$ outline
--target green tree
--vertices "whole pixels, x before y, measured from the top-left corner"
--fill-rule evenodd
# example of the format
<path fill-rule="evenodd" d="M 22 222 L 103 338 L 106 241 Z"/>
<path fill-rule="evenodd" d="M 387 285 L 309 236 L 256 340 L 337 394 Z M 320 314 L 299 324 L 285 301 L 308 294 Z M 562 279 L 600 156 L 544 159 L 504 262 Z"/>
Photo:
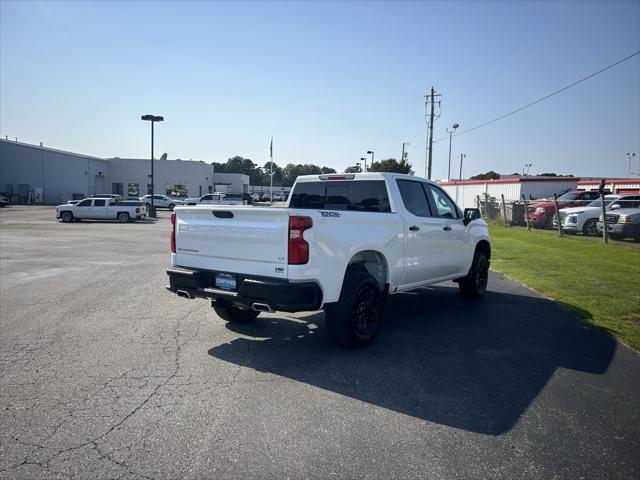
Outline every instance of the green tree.
<path fill-rule="evenodd" d="M 373 162 L 368 168 L 368 171 L 375 172 L 391 172 L 398 173 L 409 174 L 413 175 L 413 171 L 411 165 L 408 161 L 404 159 L 399 162 L 393 158 L 389 158 L 377 162 Z"/>
<path fill-rule="evenodd" d="M 321 173 L 324 174 L 332 174 L 336 173 L 336 170 L 332 168 L 324 166 L 321 169 Z"/>
<path fill-rule="evenodd" d="M 236 173 L 248 175 L 250 178 L 250 183 L 254 185 L 262 184 L 263 180 L 263 172 L 252 160 L 239 156 L 233 156 L 227 160 L 226 164 L 222 164 L 222 168 L 218 169 L 221 164 L 214 163 L 214 166 L 217 172 L 224 173 Z"/>
<path fill-rule="evenodd" d="M 213 165 L 214 169 L 215 172 L 220 173 L 226 173 L 226 164 L 221 163 L 217 162 L 212 162 L 211 164 Z"/>
<path fill-rule="evenodd" d="M 355 164 L 355 165 L 347 167 L 344 171 L 346 173 L 359 173 L 363 170 L 361 170 L 360 164 Z"/>
<path fill-rule="evenodd" d="M 500 174 L 492 170 L 488 171 L 488 172 L 470 177 L 470 180 L 489 180 L 498 179 L 500 178 Z"/>
<path fill-rule="evenodd" d="M 284 178 L 284 174 L 283 169 L 273 162 L 273 185 L 278 186 L 282 186 Z M 266 162 L 262 169 L 263 175 L 262 173 L 263 181 L 262 185 L 270 185 L 271 165 L 271 161 Z"/>

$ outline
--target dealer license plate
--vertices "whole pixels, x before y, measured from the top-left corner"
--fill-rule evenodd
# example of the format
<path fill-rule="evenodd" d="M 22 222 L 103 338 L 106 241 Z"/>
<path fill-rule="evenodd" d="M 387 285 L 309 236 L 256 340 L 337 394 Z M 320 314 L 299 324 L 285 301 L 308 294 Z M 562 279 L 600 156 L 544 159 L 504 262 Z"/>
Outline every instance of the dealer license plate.
<path fill-rule="evenodd" d="M 226 290 L 236 290 L 236 279 L 234 276 L 227 274 L 217 274 L 215 278 L 215 284 L 218 288 Z"/>

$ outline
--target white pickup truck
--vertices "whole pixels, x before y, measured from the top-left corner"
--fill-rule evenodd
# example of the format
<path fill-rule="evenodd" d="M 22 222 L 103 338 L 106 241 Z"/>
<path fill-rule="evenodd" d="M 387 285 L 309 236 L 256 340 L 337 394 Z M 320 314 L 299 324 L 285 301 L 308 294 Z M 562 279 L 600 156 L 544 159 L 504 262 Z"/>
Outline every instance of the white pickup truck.
<path fill-rule="evenodd" d="M 146 217 L 146 208 L 140 201 L 121 201 L 111 198 L 87 198 L 75 204 L 67 203 L 56 207 L 56 218 L 61 220 L 66 223 L 83 219 L 100 220 L 117 220 L 122 223 L 138 220 Z"/>
<path fill-rule="evenodd" d="M 176 207 L 171 217 L 171 266 L 168 270 L 169 290 L 189 299 L 196 297 L 210 298 L 217 314 L 227 322 L 251 322 L 261 312 L 283 311 L 288 312 L 325 310 L 327 327 L 331 336 L 344 346 L 359 347 L 369 344 L 377 333 L 381 315 L 381 303 L 386 296 L 449 280 L 457 281 L 465 297 L 481 297 L 486 291 L 491 250 L 488 228 L 477 209 L 465 209 L 464 214 L 438 185 L 413 176 L 388 173 L 316 175 L 298 177 L 285 208 L 198 205 Z"/>

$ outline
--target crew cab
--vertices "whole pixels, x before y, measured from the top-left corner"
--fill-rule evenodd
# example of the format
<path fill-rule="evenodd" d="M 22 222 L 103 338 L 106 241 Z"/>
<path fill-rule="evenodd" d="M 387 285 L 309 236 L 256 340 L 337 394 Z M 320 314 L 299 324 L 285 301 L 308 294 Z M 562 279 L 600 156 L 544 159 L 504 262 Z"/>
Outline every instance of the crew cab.
<path fill-rule="evenodd" d="M 261 312 L 283 311 L 288 312 L 324 310 L 329 334 L 344 346 L 357 347 L 369 344 L 377 333 L 381 315 L 381 303 L 386 296 L 449 280 L 457 281 L 462 294 L 467 297 L 482 297 L 486 291 L 491 250 L 488 228 L 477 209 L 460 210 L 443 189 L 433 183 L 413 176 L 389 173 L 298 176 L 285 208 L 267 208 L 248 206 L 201 205 L 176 207 L 171 217 L 171 266 L 168 270 L 169 290 L 185 298 L 209 298 L 217 314 L 228 322 L 250 322 Z"/>
<path fill-rule="evenodd" d="M 563 231 L 569 233 L 581 233 L 586 236 L 594 236 L 598 235 L 596 224 L 602 211 L 602 203 L 600 199 L 597 199 L 583 207 L 563 208 L 559 210 L 559 215 L 560 225 Z M 620 195 L 615 194 L 613 195 L 606 195 L 604 201 L 606 210 L 614 210 L 624 208 L 633 208 L 640 207 L 640 194 Z M 554 216 L 553 225 L 557 229 L 558 216 Z"/>
<path fill-rule="evenodd" d="M 71 204 L 67 203 L 56 207 L 56 218 L 61 220 L 66 223 L 74 221 L 86 219 L 97 220 L 117 220 L 122 223 L 133 221 L 144 218 L 146 214 L 146 208 L 138 201 L 132 202 L 122 201 L 118 201 L 112 198 L 87 198 L 75 204 Z"/>
<path fill-rule="evenodd" d="M 552 198 L 551 200 L 534 201 L 529 203 L 527 214 L 529 223 L 536 228 L 552 228 L 554 216 L 556 212 L 555 202 Z M 557 198 L 558 206 L 559 209 L 572 207 L 585 206 L 589 203 L 599 198 L 599 193 L 596 189 L 592 191 L 569 191 Z"/>

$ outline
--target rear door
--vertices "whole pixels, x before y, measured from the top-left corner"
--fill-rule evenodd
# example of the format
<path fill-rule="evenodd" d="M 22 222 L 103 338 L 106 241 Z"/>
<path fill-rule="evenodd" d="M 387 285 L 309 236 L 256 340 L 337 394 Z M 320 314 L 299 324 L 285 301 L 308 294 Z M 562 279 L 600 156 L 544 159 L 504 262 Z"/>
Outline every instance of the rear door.
<path fill-rule="evenodd" d="M 287 209 L 246 207 L 242 206 L 211 206 L 201 205 L 192 207 L 175 209 L 176 249 L 175 265 L 215 271 L 283 278 L 287 278 L 288 248 L 288 214 Z"/>
<path fill-rule="evenodd" d="M 107 219 L 107 200 L 103 199 L 95 199 L 91 208 L 91 214 L 93 219 L 103 219 L 101 220 Z"/>

